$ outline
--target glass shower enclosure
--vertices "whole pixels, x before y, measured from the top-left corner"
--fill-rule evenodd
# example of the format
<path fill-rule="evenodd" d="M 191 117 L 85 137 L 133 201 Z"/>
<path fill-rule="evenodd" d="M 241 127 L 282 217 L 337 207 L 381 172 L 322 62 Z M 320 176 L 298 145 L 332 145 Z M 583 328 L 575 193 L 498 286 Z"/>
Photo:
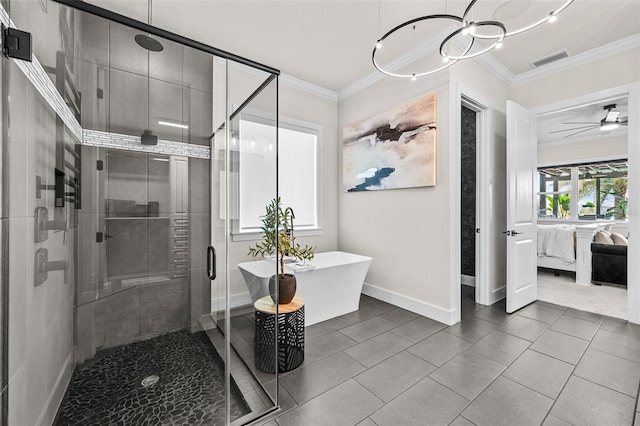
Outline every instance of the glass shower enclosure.
<path fill-rule="evenodd" d="M 7 148 L 2 154 L 9 185 L 4 181 L 3 238 L 9 248 L 3 262 L 10 298 L 2 307 L 8 315 L 3 331 L 12 344 L 4 348 L 5 424 L 143 424 L 245 424 L 278 407 L 278 375 L 256 370 L 253 358 L 253 304 L 243 296 L 247 290 L 237 264 L 247 260 L 249 241 L 237 232 L 243 203 L 239 170 L 251 167 L 258 197 L 250 202 L 265 205 L 277 195 L 278 71 L 86 3 L 66 0 L 29 2 L 3 0 L 3 23 L 32 33 L 34 60 L 29 67 L 42 67 L 40 80 L 14 59 L 2 58 L 2 95 L 4 112 L 11 118 L 2 126 Z M 268 129 L 258 138 L 243 131 L 242 115 L 248 111 L 261 117 Z"/>

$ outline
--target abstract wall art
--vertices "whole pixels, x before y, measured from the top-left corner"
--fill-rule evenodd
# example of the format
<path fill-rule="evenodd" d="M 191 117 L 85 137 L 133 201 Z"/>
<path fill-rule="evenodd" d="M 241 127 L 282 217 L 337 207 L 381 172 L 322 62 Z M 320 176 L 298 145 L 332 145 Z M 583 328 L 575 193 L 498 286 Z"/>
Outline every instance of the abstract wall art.
<path fill-rule="evenodd" d="M 364 121 L 347 126 L 343 130 L 343 187 L 346 192 L 354 192 L 429 186 L 436 186 L 436 127 L 437 99 L 434 93 Z"/>

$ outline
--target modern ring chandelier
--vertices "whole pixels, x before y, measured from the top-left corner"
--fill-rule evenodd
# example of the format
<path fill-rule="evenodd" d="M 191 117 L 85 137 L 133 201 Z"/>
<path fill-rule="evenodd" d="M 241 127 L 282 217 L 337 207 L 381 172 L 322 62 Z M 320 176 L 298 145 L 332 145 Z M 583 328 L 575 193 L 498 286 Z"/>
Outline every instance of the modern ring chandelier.
<path fill-rule="evenodd" d="M 434 74 L 451 66 L 461 60 L 477 57 L 494 49 L 501 47 L 505 38 L 519 34 L 537 27 L 547 22 L 554 22 L 559 14 L 576 0 L 566 0 L 562 6 L 545 14 L 541 19 L 514 29 L 509 28 L 503 23 L 496 20 L 490 20 L 475 22 L 471 19 L 473 7 L 479 0 L 471 0 L 461 17 L 449 14 L 436 14 L 419 17 L 405 22 L 395 27 L 379 38 L 374 46 L 372 54 L 372 61 L 376 69 L 385 75 L 398 78 L 410 78 L 414 80 L 418 77 Z M 415 36 L 416 24 L 423 22 L 435 22 L 439 20 L 447 20 L 461 26 L 445 36 L 440 44 L 439 51 L 441 62 L 434 64 L 431 68 L 423 69 L 417 72 L 407 73 L 397 73 L 380 64 L 376 59 L 376 55 L 383 47 L 387 39 L 404 28 L 412 26 L 414 33 L 414 52 L 415 50 Z M 461 54 L 451 54 L 451 44 L 458 35 L 468 36 L 470 41 L 460 48 Z M 473 46 L 476 40 L 486 40 L 490 41 L 489 45 L 481 49 L 472 51 Z"/>

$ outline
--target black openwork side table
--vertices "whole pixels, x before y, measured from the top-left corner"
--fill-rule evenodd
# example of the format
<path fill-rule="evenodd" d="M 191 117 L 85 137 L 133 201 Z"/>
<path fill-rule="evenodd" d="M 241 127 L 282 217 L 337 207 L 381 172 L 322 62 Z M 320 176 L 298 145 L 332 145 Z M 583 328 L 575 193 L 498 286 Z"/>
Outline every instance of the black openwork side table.
<path fill-rule="evenodd" d="M 304 361 L 304 298 L 297 294 L 290 303 L 278 305 L 278 330 L 278 347 L 277 362 L 279 373 L 290 371 L 298 367 Z M 259 370 L 269 373 L 275 373 L 276 369 L 275 337 L 276 317 L 276 307 L 270 296 L 266 296 L 255 302 L 255 326 L 254 351 L 255 365 Z"/>

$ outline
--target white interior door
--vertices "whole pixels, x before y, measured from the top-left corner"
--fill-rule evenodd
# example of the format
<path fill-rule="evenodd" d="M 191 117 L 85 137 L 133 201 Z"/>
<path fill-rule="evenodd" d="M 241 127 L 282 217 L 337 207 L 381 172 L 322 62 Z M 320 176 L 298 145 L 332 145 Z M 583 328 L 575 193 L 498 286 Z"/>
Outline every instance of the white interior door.
<path fill-rule="evenodd" d="M 530 111 L 511 101 L 507 101 L 507 228 L 506 232 L 507 238 L 507 312 L 511 313 L 537 300 L 537 213 L 534 187 L 537 162 L 537 139 L 536 116 Z"/>

